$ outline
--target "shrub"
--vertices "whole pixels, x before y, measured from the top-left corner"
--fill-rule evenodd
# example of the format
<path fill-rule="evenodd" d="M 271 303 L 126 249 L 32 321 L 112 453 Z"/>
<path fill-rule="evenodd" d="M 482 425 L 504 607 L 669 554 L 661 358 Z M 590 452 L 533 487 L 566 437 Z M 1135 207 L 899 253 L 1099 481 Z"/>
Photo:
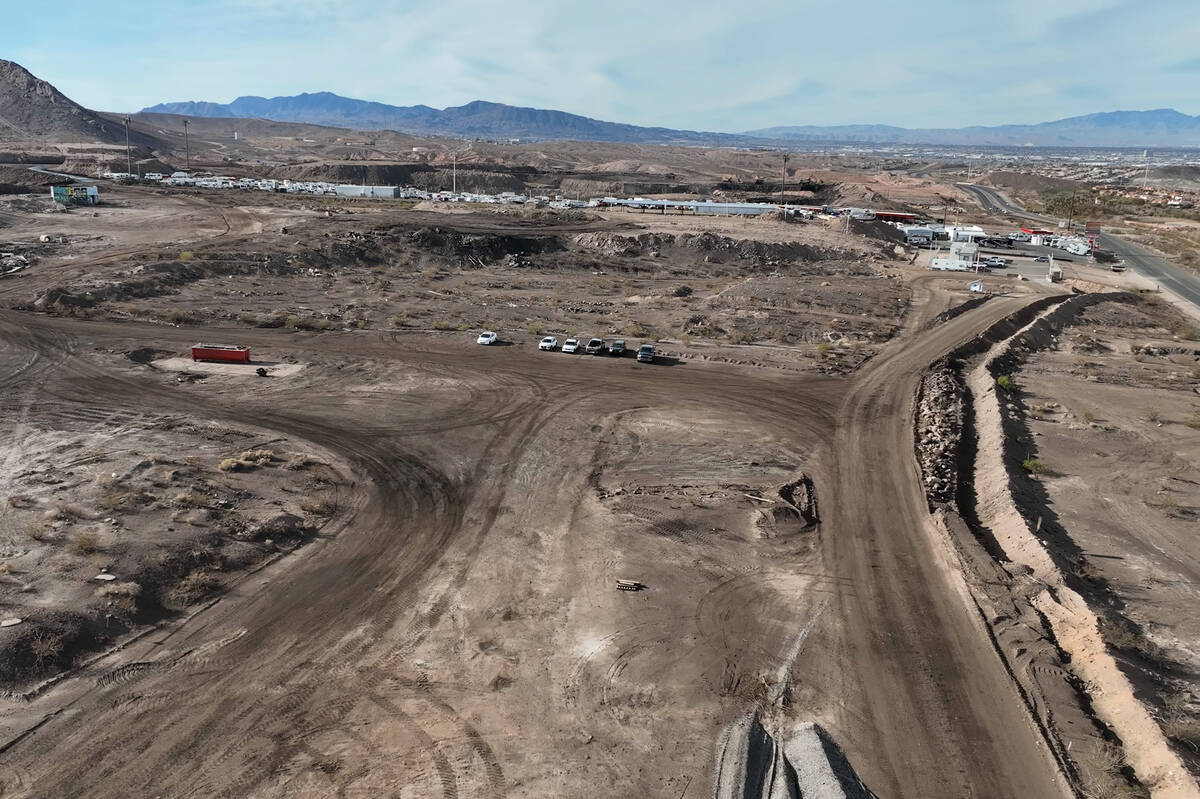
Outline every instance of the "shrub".
<path fill-rule="evenodd" d="M 328 516 L 333 514 L 337 507 L 337 503 L 333 499 L 321 497 L 323 498 L 309 498 L 300 503 L 300 507 L 305 513 L 316 516 Z"/>
<path fill-rule="evenodd" d="M 71 552 L 78 555 L 92 554 L 100 549 L 100 539 L 98 533 L 87 531 L 77 531 L 70 536 L 68 545 Z"/>
<path fill-rule="evenodd" d="M 179 255 L 178 260 L 183 261 L 189 261 L 194 257 L 194 253 L 190 251 L 182 251 Z"/>
<path fill-rule="evenodd" d="M 693 289 L 688 285 L 684 284 L 677 287 L 671 292 L 674 297 L 683 298 L 691 296 L 693 293 Z"/>
<path fill-rule="evenodd" d="M 1200 411 L 1196 411 L 1183 423 L 1188 427 L 1193 429 L 1200 430 Z"/>
<path fill-rule="evenodd" d="M 1017 388 L 1017 382 L 1009 375 L 1005 374 L 996 378 L 996 382 L 997 386 L 1006 391 L 1015 391 Z"/>
<path fill-rule="evenodd" d="M 408 324 L 408 317 L 403 314 L 398 314 L 391 317 L 391 325 L 394 327 L 402 327 Z"/>
<path fill-rule="evenodd" d="M 208 496 L 203 493 L 195 491 L 179 493 L 175 498 L 176 503 L 183 506 L 200 507 L 206 507 L 208 503 Z"/>
<path fill-rule="evenodd" d="M 222 460 L 221 460 L 218 467 L 220 471 L 228 472 L 239 471 L 245 464 L 240 460 L 236 458 L 227 458 Z"/>
<path fill-rule="evenodd" d="M 310 465 L 310 459 L 306 454 L 300 453 L 291 457 L 283 467 L 285 469 L 294 471 L 303 469 Z"/>
<path fill-rule="evenodd" d="M 49 631 L 39 631 L 30 642 L 30 651 L 40 665 L 56 660 L 61 652 L 63 643 L 61 637 Z"/>
<path fill-rule="evenodd" d="M 239 457 L 242 462 L 256 466 L 264 466 L 271 462 L 275 456 L 274 452 L 268 449 L 244 450 Z"/>
<path fill-rule="evenodd" d="M 529 334 L 534 335 L 539 335 L 542 333 L 542 329 L 541 325 L 535 323 L 531 323 L 526 326 L 526 330 Z"/>
<path fill-rule="evenodd" d="M 817 344 L 817 352 L 819 356 L 823 358 L 827 356 L 831 349 L 831 345 L 828 341 L 823 341 Z"/>
<path fill-rule="evenodd" d="M 1026 458 L 1021 464 L 1023 469 L 1031 475 L 1043 475 L 1048 473 L 1049 469 L 1047 465 L 1042 461 L 1036 458 Z"/>
<path fill-rule="evenodd" d="M 1143 412 L 1143 419 L 1148 422 L 1154 423 L 1158 423 L 1162 421 L 1162 417 L 1160 411 L 1152 406 L 1147 406 Z"/>
<path fill-rule="evenodd" d="M 300 327 L 303 321 L 301 317 L 293 314 L 285 316 L 283 322 L 284 326 L 291 329 L 296 329 Z"/>
<path fill-rule="evenodd" d="M 432 329 L 441 331 L 454 329 L 454 325 L 452 323 L 442 320 L 437 320 L 432 323 Z"/>

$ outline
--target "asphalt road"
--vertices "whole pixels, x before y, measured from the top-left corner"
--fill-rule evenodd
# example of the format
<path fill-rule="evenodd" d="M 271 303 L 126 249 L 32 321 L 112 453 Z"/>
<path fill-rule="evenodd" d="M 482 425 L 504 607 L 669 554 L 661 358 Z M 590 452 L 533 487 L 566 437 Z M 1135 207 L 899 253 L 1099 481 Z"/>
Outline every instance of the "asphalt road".
<path fill-rule="evenodd" d="M 1164 289 L 1172 292 L 1200 309 L 1200 275 L 1172 263 L 1168 260 L 1154 254 L 1146 248 L 1109 234 L 1101 234 L 1100 241 L 1101 246 L 1122 258 L 1132 271 L 1154 282 Z M 1005 213 L 1046 224 L 1057 224 L 1059 220 L 1039 214 L 1028 212 L 994 189 L 973 184 L 961 183 L 957 186 L 974 195 L 986 210 Z"/>

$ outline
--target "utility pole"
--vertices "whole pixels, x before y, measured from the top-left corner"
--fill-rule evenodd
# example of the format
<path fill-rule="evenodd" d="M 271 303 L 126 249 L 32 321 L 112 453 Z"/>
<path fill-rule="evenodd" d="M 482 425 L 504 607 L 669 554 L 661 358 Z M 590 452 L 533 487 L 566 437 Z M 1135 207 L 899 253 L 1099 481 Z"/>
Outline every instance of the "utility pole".
<path fill-rule="evenodd" d="M 124 120 L 126 136 L 127 160 L 127 174 L 132 175 L 131 162 L 130 137 L 129 133 L 130 117 L 125 115 Z"/>
<path fill-rule="evenodd" d="M 456 168 L 457 160 L 457 151 L 452 153 L 452 193 L 457 194 Z"/>
<path fill-rule="evenodd" d="M 185 169 L 190 172 L 190 148 L 188 140 L 188 120 L 184 119 L 182 123 L 184 132 L 185 144 Z"/>
<path fill-rule="evenodd" d="M 782 177 L 780 197 L 780 203 L 785 205 L 785 193 L 787 174 L 787 164 L 790 157 L 790 153 L 784 152 L 782 156 L 783 167 L 782 172 Z"/>

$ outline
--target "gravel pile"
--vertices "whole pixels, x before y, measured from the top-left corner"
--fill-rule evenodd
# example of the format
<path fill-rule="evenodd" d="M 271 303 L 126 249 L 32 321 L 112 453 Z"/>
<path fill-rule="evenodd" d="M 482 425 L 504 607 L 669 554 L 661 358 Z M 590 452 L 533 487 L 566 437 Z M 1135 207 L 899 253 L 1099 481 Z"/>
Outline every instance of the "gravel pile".
<path fill-rule="evenodd" d="M 963 422 L 963 390 L 955 371 L 947 364 L 935 368 L 924 377 L 919 390 L 916 417 L 915 445 L 928 501 L 932 504 L 953 504 L 956 492 L 958 451 Z"/>

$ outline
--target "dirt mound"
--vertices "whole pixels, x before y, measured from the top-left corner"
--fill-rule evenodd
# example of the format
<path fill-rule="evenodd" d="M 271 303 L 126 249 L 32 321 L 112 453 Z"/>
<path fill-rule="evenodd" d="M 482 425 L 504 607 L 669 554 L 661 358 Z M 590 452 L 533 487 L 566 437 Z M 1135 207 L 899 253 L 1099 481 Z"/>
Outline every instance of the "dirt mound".
<path fill-rule="evenodd" d="M 409 233 L 409 242 L 424 251 L 466 262 L 492 262 L 510 255 L 529 255 L 559 251 L 565 248 L 562 240 L 555 236 L 525 236 L 501 234 L 475 234 L 430 227 Z"/>
<path fill-rule="evenodd" d="M 16 166 L 0 166 L 0 194 L 23 194 L 40 192 L 52 186 L 71 184 L 71 179 L 35 172 L 24 167 Z"/>
<path fill-rule="evenodd" d="M 849 226 L 850 232 L 873 239 L 895 244 L 906 244 L 906 236 L 897 228 L 884 222 L 876 221 L 849 219 Z"/>
<path fill-rule="evenodd" d="M 388 163 L 360 162 L 356 163 L 326 163 L 281 167 L 270 172 L 272 178 L 306 181 L 324 181 L 368 185 L 386 185 L 415 186 L 427 191 L 448 191 L 455 188 L 459 191 L 487 193 L 498 193 L 506 191 L 523 192 L 527 186 L 527 179 L 536 174 L 536 170 L 528 167 L 507 167 L 492 165 L 459 164 L 456 170 L 449 166 L 437 166 L 426 163 Z"/>
<path fill-rule="evenodd" d="M 776 266 L 787 263 L 816 261 L 836 257 L 836 253 L 796 242 L 766 242 L 749 239 L 736 239 L 707 232 L 695 234 L 646 233 L 633 236 L 603 232 L 578 234 L 573 241 L 581 247 L 598 250 L 607 255 L 634 256 L 662 253 L 667 250 L 683 250 L 706 255 L 711 260 L 719 260 L 728 257 L 749 261 L 762 266 Z"/>

